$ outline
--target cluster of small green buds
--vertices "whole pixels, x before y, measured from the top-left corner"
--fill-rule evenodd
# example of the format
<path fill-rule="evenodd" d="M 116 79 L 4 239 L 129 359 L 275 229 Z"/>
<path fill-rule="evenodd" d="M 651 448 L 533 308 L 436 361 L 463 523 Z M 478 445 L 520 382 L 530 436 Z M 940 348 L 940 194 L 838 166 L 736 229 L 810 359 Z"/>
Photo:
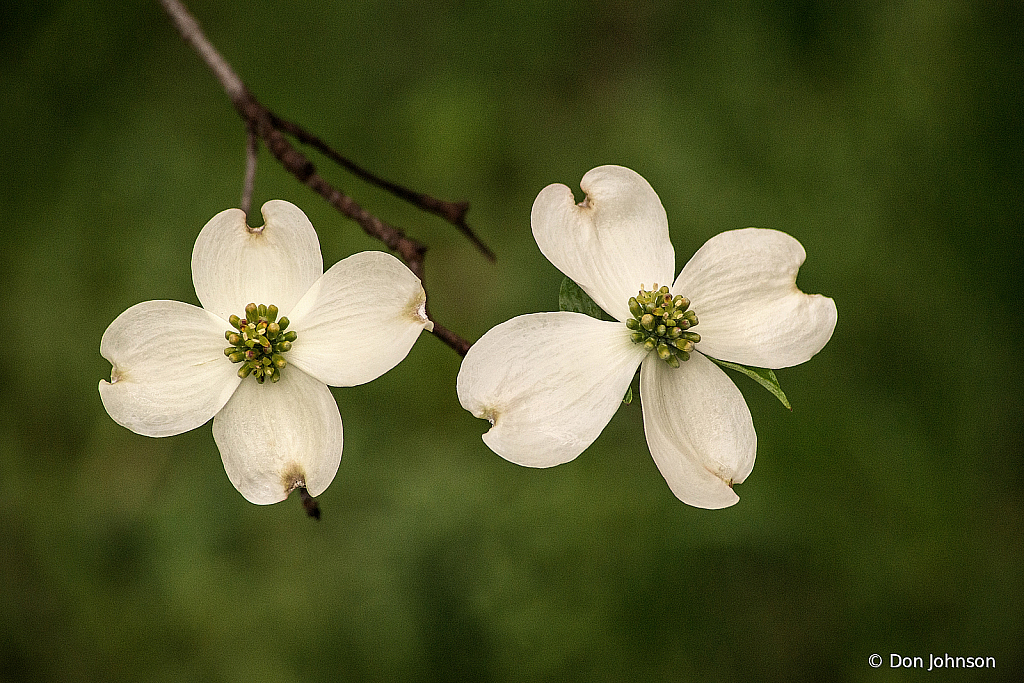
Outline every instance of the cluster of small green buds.
<path fill-rule="evenodd" d="M 700 342 L 700 335 L 687 330 L 699 324 L 695 312 L 688 309 L 691 301 L 680 295 L 672 296 L 667 286 L 659 287 L 655 283 L 650 291 L 644 290 L 642 286 L 637 296 L 629 298 L 628 305 L 633 318 L 628 319 L 625 324 L 632 332 L 631 338 L 634 343 L 643 344 L 648 351 L 657 351 L 658 357 L 674 368 L 679 367 L 679 362 L 688 360 L 695 343 Z"/>
<path fill-rule="evenodd" d="M 276 318 L 279 311 L 277 306 L 251 303 L 245 307 L 245 319 L 232 314 L 228 320 L 235 329 L 225 332 L 225 337 L 232 346 L 225 348 L 224 353 L 232 363 L 243 363 L 238 372 L 239 377 L 244 378 L 252 374 L 257 382 L 262 384 L 268 379 L 273 383 L 280 380 L 282 370 L 287 364 L 283 354 L 290 350 L 297 336 L 294 331 L 284 332 L 290 323 L 287 317 Z"/>

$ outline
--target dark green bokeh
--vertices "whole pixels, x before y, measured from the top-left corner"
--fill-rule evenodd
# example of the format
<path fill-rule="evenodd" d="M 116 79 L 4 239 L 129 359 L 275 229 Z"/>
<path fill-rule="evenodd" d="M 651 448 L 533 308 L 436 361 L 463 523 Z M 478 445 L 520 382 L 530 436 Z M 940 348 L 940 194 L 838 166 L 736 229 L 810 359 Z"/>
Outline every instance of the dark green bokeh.
<path fill-rule="evenodd" d="M 542 257 L 530 235 L 529 206 L 546 183 L 577 185 L 586 170 L 606 162 L 629 166 L 649 179 L 667 208 L 679 267 L 710 235 L 750 225 L 785 229 L 806 246 L 801 288 L 835 297 L 840 320 L 831 344 L 808 364 L 777 373 L 795 411 L 738 375 L 759 432 L 758 462 L 735 507 L 714 513 L 687 507 L 673 497 L 646 451 L 639 401 L 621 409 L 599 440 L 576 461 L 547 471 L 518 468 L 488 451 L 479 438 L 486 425 L 461 409 L 453 388 L 460 358 L 427 335 L 400 366 L 372 384 L 334 391 L 345 422 L 345 455 L 318 524 L 304 517 L 297 500 L 265 508 L 249 504 L 229 485 L 208 426 L 166 440 L 140 437 L 114 424 L 102 409 L 95 385 L 110 369 L 97 352 L 102 331 L 121 311 L 142 300 L 195 300 L 188 264 L 196 234 L 210 216 L 239 202 L 245 132 L 218 85 L 153 2 L 82 2 L 8 6 L 0 31 L 2 299 L 8 322 L 0 420 L 0 681 L 609 680 L 902 680 L 909 672 L 889 669 L 889 654 L 994 656 L 995 671 L 953 672 L 955 680 L 1012 680 L 1024 668 L 1021 381 L 1022 148 L 1019 9 L 1015 3 L 927 2 L 570 3 L 344 2 L 191 2 L 208 34 L 260 99 L 382 175 L 438 196 L 472 201 L 471 222 L 500 257 L 490 265 L 450 227 L 322 164 L 325 174 L 374 212 L 430 245 L 427 286 L 436 318 L 471 340 L 515 314 L 556 309 L 561 274 Z M 302 206 L 317 227 L 328 265 L 358 250 L 381 248 L 262 154 L 254 201 L 283 198 Z"/>

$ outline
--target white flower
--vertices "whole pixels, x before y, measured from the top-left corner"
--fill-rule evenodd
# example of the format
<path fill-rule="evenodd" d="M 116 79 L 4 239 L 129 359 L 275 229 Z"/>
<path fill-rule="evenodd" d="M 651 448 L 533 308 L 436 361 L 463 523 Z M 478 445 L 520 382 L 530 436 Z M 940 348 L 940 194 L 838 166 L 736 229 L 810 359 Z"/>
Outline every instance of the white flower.
<path fill-rule="evenodd" d="M 116 422 L 141 435 L 160 437 L 183 433 L 214 419 L 213 432 L 229 479 L 245 498 L 258 505 L 279 502 L 300 486 L 316 497 L 329 486 L 339 468 L 343 443 L 341 415 L 328 386 L 354 386 L 373 380 L 401 362 L 423 329 L 433 329 L 425 314 L 425 295 L 419 280 L 396 257 L 380 252 L 362 252 L 341 260 L 325 273 L 316 231 L 302 211 L 286 201 L 270 201 L 263 206 L 264 227 L 248 228 L 242 210 L 225 210 L 210 220 L 199 234 L 192 256 L 193 283 L 202 308 L 175 301 L 148 301 L 129 308 L 112 322 L 101 339 L 100 353 L 112 363 L 111 382 L 101 381 L 98 388 L 104 407 Z M 245 320 L 249 303 L 279 308 L 280 318 L 264 308 L 247 316 L 262 319 L 264 326 L 255 331 L 257 320 Z M 238 349 L 232 358 L 225 347 Z"/>
<path fill-rule="evenodd" d="M 587 199 L 577 206 L 568 187 L 556 183 L 542 190 L 532 207 L 532 231 L 543 254 L 618 322 L 601 321 L 572 311 L 518 316 L 489 330 L 467 353 L 456 382 L 462 407 L 493 424 L 482 439 L 492 450 L 509 461 L 531 467 L 551 467 L 574 459 L 596 439 L 618 408 L 639 365 L 642 408 L 647 442 L 655 461 L 674 494 L 689 505 L 706 508 L 724 508 L 739 500 L 731 486 L 743 482 L 753 467 L 757 437 L 743 396 L 725 373 L 706 356 L 745 365 L 775 369 L 805 363 L 830 340 L 838 315 L 832 299 L 800 292 L 794 281 L 806 254 L 798 241 L 779 231 L 751 228 L 726 232 L 709 239 L 673 280 L 675 259 L 664 208 L 646 180 L 626 167 L 604 166 L 589 171 L 580 182 Z M 661 332 L 656 350 L 632 340 L 639 321 L 631 311 L 630 298 L 655 289 L 666 284 L 668 319 L 679 319 L 688 302 L 698 322 L 691 333 L 640 329 L 638 338 Z"/>

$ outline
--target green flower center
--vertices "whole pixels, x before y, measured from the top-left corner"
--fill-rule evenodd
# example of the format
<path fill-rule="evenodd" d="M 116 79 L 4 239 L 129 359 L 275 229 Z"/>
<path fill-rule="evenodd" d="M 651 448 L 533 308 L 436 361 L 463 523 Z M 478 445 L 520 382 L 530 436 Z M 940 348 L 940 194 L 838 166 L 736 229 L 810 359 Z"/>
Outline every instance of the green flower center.
<path fill-rule="evenodd" d="M 690 301 L 681 295 L 672 296 L 667 286 L 660 287 L 655 283 L 650 291 L 646 291 L 642 286 L 637 296 L 629 298 L 628 305 L 633 318 L 628 319 L 625 324 L 632 332 L 631 338 L 634 343 L 641 344 L 649 351 L 657 351 L 658 357 L 674 368 L 679 367 L 679 362 L 688 360 L 695 343 L 700 342 L 700 335 L 687 330 L 699 324 L 695 312 L 689 309 Z"/>
<path fill-rule="evenodd" d="M 243 363 L 238 372 L 239 377 L 244 378 L 251 374 L 261 385 L 268 379 L 273 383 L 280 380 L 282 370 L 287 364 L 283 354 L 290 350 L 297 337 L 295 331 L 285 332 L 290 322 L 287 317 L 277 318 L 279 308 L 274 305 L 269 305 L 250 303 L 245 308 L 245 319 L 232 314 L 228 320 L 235 329 L 226 331 L 224 336 L 232 346 L 225 348 L 224 353 L 232 363 Z"/>

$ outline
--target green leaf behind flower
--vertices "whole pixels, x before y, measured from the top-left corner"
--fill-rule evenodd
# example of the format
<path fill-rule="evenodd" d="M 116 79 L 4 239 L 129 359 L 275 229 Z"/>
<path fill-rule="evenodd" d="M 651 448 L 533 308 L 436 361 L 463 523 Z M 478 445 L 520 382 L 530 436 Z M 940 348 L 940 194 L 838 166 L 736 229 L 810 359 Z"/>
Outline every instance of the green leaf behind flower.
<path fill-rule="evenodd" d="M 710 360 L 723 367 L 735 370 L 753 379 L 772 393 L 775 397 L 779 399 L 786 408 L 792 411 L 792 408 L 779 383 L 773 370 L 769 369 L 750 367 L 713 358 L 709 356 L 705 356 Z"/>
<path fill-rule="evenodd" d="M 613 321 L 613 319 L 590 298 L 588 294 L 569 278 L 565 277 L 561 284 L 559 292 L 559 310 L 581 313 L 600 320 Z"/>

